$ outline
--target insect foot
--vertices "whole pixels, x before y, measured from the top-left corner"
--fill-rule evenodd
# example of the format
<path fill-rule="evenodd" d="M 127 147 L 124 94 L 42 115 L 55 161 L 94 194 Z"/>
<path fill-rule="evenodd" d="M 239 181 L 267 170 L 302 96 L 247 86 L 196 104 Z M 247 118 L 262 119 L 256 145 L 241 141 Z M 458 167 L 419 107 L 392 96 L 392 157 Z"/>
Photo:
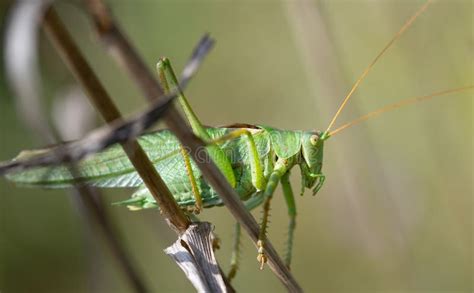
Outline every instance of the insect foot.
<path fill-rule="evenodd" d="M 262 240 L 258 240 L 257 243 L 257 247 L 258 251 L 257 260 L 260 264 L 260 270 L 263 270 L 264 265 L 267 261 L 267 258 L 264 252 L 263 243 L 263 241 Z"/>
<path fill-rule="evenodd" d="M 194 206 L 194 210 L 193 212 L 197 215 L 198 213 L 199 215 L 202 209 L 202 206 L 200 204 L 196 203 Z"/>
<path fill-rule="evenodd" d="M 219 249 L 220 249 L 220 245 L 221 241 L 219 237 L 216 235 L 214 235 L 214 238 L 212 240 L 212 245 L 213 251 L 215 251 Z"/>
<path fill-rule="evenodd" d="M 196 204 L 193 206 L 189 206 L 185 207 L 185 211 L 189 213 L 195 214 L 196 215 L 200 214 L 200 213 L 202 209 L 200 205 Z"/>

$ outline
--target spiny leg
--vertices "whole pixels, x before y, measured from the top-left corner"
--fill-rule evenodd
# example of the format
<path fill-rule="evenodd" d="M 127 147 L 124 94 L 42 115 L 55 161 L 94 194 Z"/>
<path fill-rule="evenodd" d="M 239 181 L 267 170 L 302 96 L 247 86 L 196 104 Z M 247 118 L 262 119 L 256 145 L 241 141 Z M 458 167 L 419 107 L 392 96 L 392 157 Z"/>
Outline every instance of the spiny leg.
<path fill-rule="evenodd" d="M 267 261 L 267 258 L 264 251 L 264 241 L 266 237 L 266 232 L 268 225 L 268 221 L 270 208 L 271 196 L 265 199 L 263 207 L 263 212 L 262 221 L 260 227 L 260 231 L 257 243 L 257 260 L 260 264 L 260 269 L 262 270 L 264 265 Z"/>
<path fill-rule="evenodd" d="M 187 151 L 182 145 L 180 145 L 180 149 L 184 162 L 186 170 L 192 189 L 193 195 L 195 199 L 195 208 L 194 213 L 199 214 L 202 209 L 202 197 L 200 192 L 198 188 L 194 173 L 192 169 L 192 168 L 188 152 Z"/>
<path fill-rule="evenodd" d="M 288 236 L 287 243 L 284 260 L 287 267 L 290 268 L 292 253 L 292 249 L 294 236 L 294 232 L 296 224 L 296 207 L 294 195 L 289 178 L 290 172 L 288 172 L 283 175 L 281 179 L 281 183 L 285 200 L 287 205 L 289 218 Z"/>
<path fill-rule="evenodd" d="M 262 219 L 259 236 L 257 243 L 257 249 L 258 251 L 257 260 L 260 264 L 260 269 L 262 269 L 267 260 L 264 250 L 264 241 L 266 236 L 266 232 L 268 224 L 268 220 L 271 200 L 273 194 L 281 178 L 291 167 L 294 163 L 292 159 L 278 159 L 275 165 L 275 167 L 269 178 L 267 185 L 263 194 L 264 198 L 263 214 Z"/>

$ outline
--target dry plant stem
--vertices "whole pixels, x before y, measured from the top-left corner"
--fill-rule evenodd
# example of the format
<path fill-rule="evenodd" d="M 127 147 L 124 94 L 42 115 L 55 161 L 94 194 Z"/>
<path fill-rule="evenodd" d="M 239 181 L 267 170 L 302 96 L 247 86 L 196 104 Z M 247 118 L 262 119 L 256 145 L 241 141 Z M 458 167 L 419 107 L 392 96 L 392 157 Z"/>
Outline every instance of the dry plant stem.
<path fill-rule="evenodd" d="M 135 291 L 140 293 L 149 292 L 140 276 L 132 264 L 116 236 L 114 227 L 112 227 L 110 222 L 105 215 L 105 212 L 102 208 L 92 196 L 93 191 L 86 186 L 76 186 L 75 191 L 81 199 L 81 202 L 84 206 L 87 213 L 92 216 L 93 219 L 98 222 L 106 239 L 109 239 L 108 243 L 111 247 L 111 250 L 114 255 L 119 261 L 122 267 L 129 279 Z"/>
<path fill-rule="evenodd" d="M 39 1 L 35 3 L 30 1 L 23 1 L 15 4 L 10 13 L 10 19 L 6 33 L 7 37 L 5 47 L 7 61 L 7 75 L 17 98 L 21 100 L 19 104 L 19 114 L 29 116 L 24 118 L 26 124 L 41 140 L 45 140 L 50 144 L 58 141 L 58 135 L 54 127 L 49 126 L 40 106 L 40 100 L 39 87 L 40 79 L 37 73 L 39 64 L 36 62 L 38 30 L 44 13 L 44 8 L 49 5 L 44 1 Z M 109 220 L 101 202 L 97 200 L 98 190 L 76 183 L 72 192 L 82 218 L 99 230 L 110 250 L 135 292 L 148 292 L 147 288 L 140 275 L 135 269 L 132 261 L 117 236 L 115 228 Z M 76 173 L 74 162 L 70 161 L 67 165 L 72 174 Z M 11 51 L 20 46 L 28 45 L 26 49 L 19 52 Z M 28 65 L 18 59 L 28 60 Z"/>
<path fill-rule="evenodd" d="M 107 6 L 104 1 L 90 0 L 84 0 L 95 23 L 96 30 L 99 36 L 119 64 L 124 67 L 131 77 L 144 93 L 145 98 L 150 101 L 153 101 L 160 97 L 164 93 L 153 74 L 151 74 L 143 60 L 127 39 L 115 22 Z M 147 74 L 144 74 L 143 70 L 147 70 Z"/>
<path fill-rule="evenodd" d="M 121 118 L 121 115 L 102 85 L 80 52 L 52 7 L 45 12 L 43 23 L 46 31 L 54 43 L 64 60 L 87 92 L 89 97 L 97 109 L 108 123 Z M 179 233 L 184 232 L 190 223 L 176 203 L 174 199 L 161 178 L 141 147 L 134 139 L 130 141 L 122 144 L 124 150 L 145 184 L 153 195 L 159 205 L 164 216 Z"/>
<path fill-rule="evenodd" d="M 96 107 L 104 117 L 107 122 L 111 123 L 115 120 L 121 121 L 121 116 L 119 112 L 96 76 L 80 52 L 57 15 L 51 7 L 45 14 L 44 25 L 48 33 L 55 43 L 68 65 L 86 90 Z M 185 234 L 190 223 L 182 211 L 177 205 L 174 199 L 154 167 L 138 143 L 134 139 L 121 144 L 124 150 L 137 171 L 156 200 L 159 205 L 162 212 L 172 228 L 179 234 Z M 218 290 L 222 289 L 228 292 L 234 292 L 231 286 L 226 282 L 226 289 L 218 288 Z M 205 277 L 207 282 L 214 279 Z"/>
<path fill-rule="evenodd" d="M 197 151 L 205 148 L 204 143 L 195 136 L 191 131 L 184 120 L 175 107 L 171 106 L 163 118 L 165 122 L 181 142 L 185 146 L 190 148 L 190 153 L 196 163 L 201 170 L 205 178 L 221 197 L 224 203 L 236 219 L 245 229 L 255 243 L 258 241 L 259 227 L 256 221 L 246 209 L 236 193 L 231 187 L 223 175 L 209 157 L 207 152 Z M 113 53 L 119 63 L 126 68 L 129 74 L 136 82 L 142 91 L 149 100 L 153 100 L 163 95 L 163 91 L 153 75 L 116 24 L 103 1 L 99 0 L 85 0 L 90 12 L 94 19 L 98 33 L 108 47 Z M 269 240 L 266 240 L 264 248 L 268 258 L 270 267 L 280 280 L 290 292 L 302 292 L 301 288 L 274 249 Z M 196 159 L 198 152 L 201 157 Z M 204 161 L 202 155 L 205 155 Z"/>

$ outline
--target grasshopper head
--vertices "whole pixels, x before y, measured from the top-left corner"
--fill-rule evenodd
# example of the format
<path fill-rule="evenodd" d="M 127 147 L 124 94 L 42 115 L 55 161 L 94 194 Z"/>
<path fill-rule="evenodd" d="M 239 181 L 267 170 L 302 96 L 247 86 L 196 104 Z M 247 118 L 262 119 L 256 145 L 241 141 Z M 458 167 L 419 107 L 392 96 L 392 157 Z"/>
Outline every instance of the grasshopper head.
<path fill-rule="evenodd" d="M 302 159 L 299 164 L 301 169 L 302 177 L 302 186 L 308 188 L 313 188 L 313 195 L 317 193 L 322 184 L 324 177 L 321 172 L 322 168 L 323 155 L 324 141 L 329 137 L 322 132 L 316 131 L 318 132 L 308 132 L 304 133 L 302 140 L 302 146 L 301 155 Z"/>

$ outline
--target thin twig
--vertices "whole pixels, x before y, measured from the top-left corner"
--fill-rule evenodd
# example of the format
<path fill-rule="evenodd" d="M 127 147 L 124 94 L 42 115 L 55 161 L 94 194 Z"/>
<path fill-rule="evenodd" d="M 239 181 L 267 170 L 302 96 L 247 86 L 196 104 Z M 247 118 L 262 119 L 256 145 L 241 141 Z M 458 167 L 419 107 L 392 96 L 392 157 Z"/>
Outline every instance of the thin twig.
<path fill-rule="evenodd" d="M 51 6 L 45 14 L 43 22 L 45 30 L 53 41 L 64 60 L 68 65 L 76 77 L 85 89 L 94 105 L 108 123 L 121 119 L 121 114 L 77 47 L 52 7 Z M 136 140 L 130 140 L 126 143 L 122 143 L 122 147 L 150 192 L 154 197 L 160 207 L 162 213 L 180 233 L 184 232 L 190 223 L 189 221 L 177 204 L 161 178 L 143 150 Z"/>
<path fill-rule="evenodd" d="M 236 219 L 244 228 L 250 236 L 256 245 L 259 232 L 259 227 L 256 221 L 246 209 L 236 193 L 231 187 L 220 171 L 208 156 L 207 152 L 203 152 L 205 146 L 202 141 L 196 139 L 187 125 L 185 121 L 174 106 L 170 106 L 166 114 L 163 118 L 165 122 L 174 133 L 184 146 L 189 147 L 191 151 L 190 153 L 196 163 L 201 170 L 205 178 L 221 197 L 224 203 Z M 134 79 L 148 100 L 153 100 L 158 98 L 163 95 L 163 91 L 150 71 L 136 51 L 116 24 L 110 13 L 108 8 L 102 0 L 85 0 L 87 5 L 96 25 L 97 32 L 107 46 L 112 52 L 118 63 L 125 67 L 130 76 Z M 300 287 L 271 244 L 269 240 L 266 240 L 264 248 L 269 260 L 269 266 L 289 291 L 296 292 L 302 291 Z M 199 159 L 196 158 L 197 154 L 201 156 Z"/>
<path fill-rule="evenodd" d="M 116 231 L 106 214 L 102 206 L 92 196 L 94 191 L 87 186 L 78 184 L 75 187 L 74 191 L 78 193 L 82 203 L 91 218 L 98 222 L 98 226 L 102 231 L 108 243 L 112 253 L 119 262 L 135 291 L 136 292 L 149 292 L 141 276 L 135 267 L 118 238 Z"/>
<path fill-rule="evenodd" d="M 51 6 L 45 15 L 43 23 L 46 31 L 55 44 L 58 50 L 75 76 L 86 90 L 93 103 L 108 123 L 116 121 L 122 121 L 121 115 L 111 99 L 79 50 L 52 7 Z M 179 207 L 170 192 L 146 154 L 136 140 L 128 138 L 127 142 L 121 143 L 124 150 L 132 164 L 155 199 L 163 215 L 173 229 L 181 236 L 185 237 L 191 233 L 188 229 L 190 222 Z M 217 263 L 213 255 L 208 255 L 215 260 L 212 264 L 205 261 L 207 258 L 197 258 L 194 267 L 199 273 L 195 276 L 201 276 L 204 278 L 189 278 L 193 285 L 197 283 L 204 284 L 206 288 L 212 288 L 212 291 L 219 292 L 233 292 L 233 288 L 223 281 L 224 276 L 213 273 L 216 269 L 209 269 L 214 266 L 218 267 Z M 202 243 L 201 239 L 196 239 L 198 243 Z M 191 250 L 191 255 L 194 256 Z M 201 223 L 197 225 L 200 227 Z"/>
<path fill-rule="evenodd" d="M 125 121 L 114 121 L 90 132 L 82 139 L 71 142 L 63 143 L 57 146 L 60 151 L 47 152 L 20 158 L 10 161 L 0 163 L 0 175 L 2 175 L 23 170 L 34 167 L 45 166 L 52 166 L 70 162 L 75 162 L 87 156 L 101 151 L 114 144 L 126 142 L 142 134 L 157 122 L 164 114 L 176 96 L 178 92 L 175 91 L 165 96 L 162 96 L 159 100 L 151 102 L 150 106 L 133 117 Z M 184 89 L 196 72 L 205 57 L 213 46 L 213 41 L 207 34 L 202 37 L 182 71 L 179 89 Z M 194 139 L 200 140 L 196 136 Z"/>
<path fill-rule="evenodd" d="M 41 106 L 40 81 L 37 58 L 39 29 L 45 8 L 50 4 L 46 1 L 31 2 L 27 1 L 19 1 L 13 8 L 11 13 L 7 31 L 7 38 L 5 47 L 8 78 L 16 97 L 21 102 L 17 102 L 17 109 L 31 131 L 37 135 L 38 139 L 50 144 L 59 140 L 59 135 L 54 127 L 49 125 L 44 112 Z M 99 228 L 104 239 L 125 275 L 130 282 L 135 292 L 148 292 L 146 286 L 126 250 L 121 244 L 116 230 L 110 221 L 102 204 L 96 199 L 101 196 L 97 190 L 77 183 L 72 190 L 74 203 L 79 204 L 77 208 L 86 224 Z M 72 174 L 78 173 L 74 161 L 70 161 L 67 166 Z M 62 154 L 59 148 L 53 155 Z"/>
<path fill-rule="evenodd" d="M 34 167 L 51 166 L 77 161 L 87 156 L 101 151 L 114 144 L 126 142 L 142 134 L 152 126 L 161 118 L 175 96 L 175 93 L 168 95 L 163 101 L 158 101 L 135 117 L 124 121 L 115 121 L 92 131 L 83 138 L 75 141 L 63 143 L 57 146 L 53 147 L 51 152 L 39 152 L 35 154 L 24 156 L 21 154 L 14 160 L 0 163 L 0 176 L 7 175 L 10 173 L 21 171 Z M 54 151 L 57 149 L 61 150 L 58 152 Z"/>

